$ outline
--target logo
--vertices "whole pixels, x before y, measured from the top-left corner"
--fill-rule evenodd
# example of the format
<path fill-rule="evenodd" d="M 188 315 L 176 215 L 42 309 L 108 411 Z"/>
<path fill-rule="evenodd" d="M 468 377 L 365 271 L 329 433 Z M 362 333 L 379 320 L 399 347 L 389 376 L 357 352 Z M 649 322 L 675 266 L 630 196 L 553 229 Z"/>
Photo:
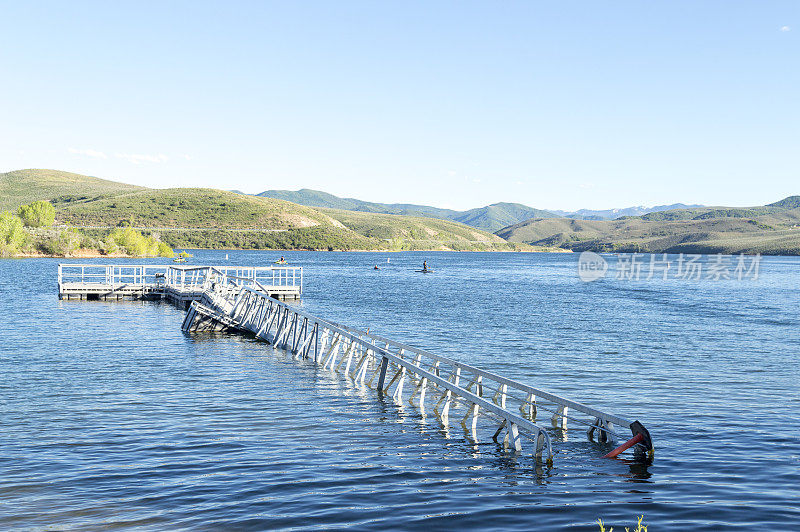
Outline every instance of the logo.
<path fill-rule="evenodd" d="M 580 254 L 578 262 L 578 274 L 581 280 L 585 282 L 590 282 L 604 278 L 609 268 L 607 261 L 597 253 L 589 251 L 585 251 Z"/>

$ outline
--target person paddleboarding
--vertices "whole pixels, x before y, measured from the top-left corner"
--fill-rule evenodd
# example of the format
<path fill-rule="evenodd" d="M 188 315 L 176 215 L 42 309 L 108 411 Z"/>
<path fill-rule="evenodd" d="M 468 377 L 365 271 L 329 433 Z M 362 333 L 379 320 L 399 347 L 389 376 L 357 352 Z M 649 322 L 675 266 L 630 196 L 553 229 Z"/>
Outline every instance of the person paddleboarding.
<path fill-rule="evenodd" d="M 432 273 L 434 270 L 428 268 L 427 265 L 427 261 L 423 261 L 423 265 L 421 270 L 416 270 L 416 272 L 421 273 Z"/>

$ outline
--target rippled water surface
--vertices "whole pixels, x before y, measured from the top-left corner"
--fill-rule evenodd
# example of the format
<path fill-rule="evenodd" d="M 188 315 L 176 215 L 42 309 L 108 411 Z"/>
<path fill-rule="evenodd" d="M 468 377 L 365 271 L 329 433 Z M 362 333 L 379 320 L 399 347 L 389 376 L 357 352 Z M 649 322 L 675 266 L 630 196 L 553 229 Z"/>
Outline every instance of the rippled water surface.
<path fill-rule="evenodd" d="M 579 282 L 575 256 L 569 254 L 365 253 L 286 253 L 290 263 L 305 266 L 305 308 L 321 317 L 359 327 L 483 367 L 646 424 L 658 450 L 651 466 L 599 458 L 607 448 L 590 442 L 579 428 L 554 436 L 554 467 L 538 467 L 529 454 L 511 455 L 487 438 L 474 444 L 452 418 L 449 427 L 407 405 L 401 405 L 249 338 L 235 335 L 182 334 L 182 311 L 166 303 L 58 301 L 56 293 L 56 260 L 0 260 L 0 310 L 4 319 L 0 345 L 0 529 L 98 529 L 127 527 L 161 529 L 389 528 L 595 529 L 598 516 L 620 531 L 642 513 L 652 530 L 800 529 L 800 259 L 766 258 L 758 281 L 693 282 L 672 280 Z M 275 252 L 229 252 L 231 264 L 267 265 L 277 258 Z M 225 253 L 198 251 L 193 263 L 223 264 Z M 432 276 L 413 273 L 424 258 L 437 270 Z"/>

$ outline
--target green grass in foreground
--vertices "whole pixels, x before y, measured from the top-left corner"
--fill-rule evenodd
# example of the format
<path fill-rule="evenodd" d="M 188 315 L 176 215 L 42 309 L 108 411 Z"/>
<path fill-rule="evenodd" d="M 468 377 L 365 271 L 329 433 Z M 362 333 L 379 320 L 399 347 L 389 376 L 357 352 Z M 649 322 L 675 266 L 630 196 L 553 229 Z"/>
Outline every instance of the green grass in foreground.
<path fill-rule="evenodd" d="M 637 516 L 637 526 L 632 532 L 647 532 L 648 527 L 643 524 L 644 515 Z M 605 528 L 605 524 L 599 517 L 596 522 L 599 526 L 600 532 L 613 532 L 613 527 L 608 529 Z M 626 532 L 631 532 L 631 531 L 628 527 L 624 527 Z"/>

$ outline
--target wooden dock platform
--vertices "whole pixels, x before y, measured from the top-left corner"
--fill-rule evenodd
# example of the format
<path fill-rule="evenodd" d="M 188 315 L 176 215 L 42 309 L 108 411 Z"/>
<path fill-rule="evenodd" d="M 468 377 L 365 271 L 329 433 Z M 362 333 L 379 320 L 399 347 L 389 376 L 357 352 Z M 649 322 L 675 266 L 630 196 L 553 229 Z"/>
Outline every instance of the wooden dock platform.
<path fill-rule="evenodd" d="M 199 301 L 205 292 L 212 288 L 212 284 L 224 291 L 237 291 L 245 286 L 256 286 L 270 297 L 283 301 L 293 301 L 301 298 L 303 277 L 302 267 L 189 266 L 126 264 L 122 265 L 104 264 L 58 264 L 58 299 L 101 300 L 114 300 L 163 299 L 187 307 L 193 301 Z"/>

